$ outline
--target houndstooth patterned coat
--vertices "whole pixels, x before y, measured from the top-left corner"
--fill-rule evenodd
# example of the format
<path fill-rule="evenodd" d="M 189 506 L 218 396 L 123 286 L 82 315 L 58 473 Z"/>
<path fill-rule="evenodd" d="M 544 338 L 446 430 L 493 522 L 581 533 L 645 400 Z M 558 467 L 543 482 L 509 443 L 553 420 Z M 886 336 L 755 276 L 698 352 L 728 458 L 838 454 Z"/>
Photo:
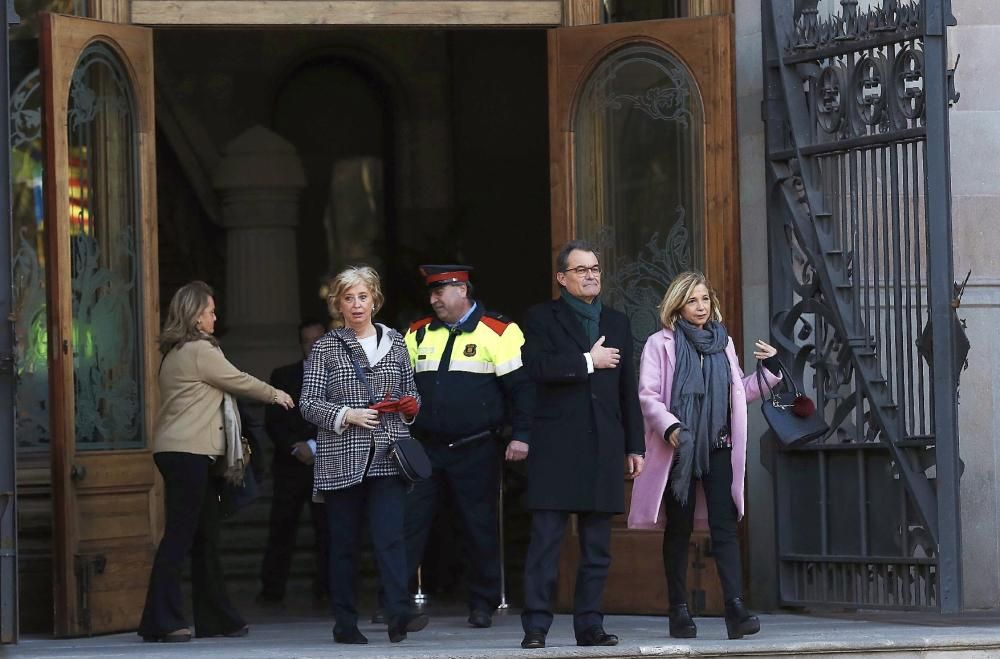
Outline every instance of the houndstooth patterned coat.
<path fill-rule="evenodd" d="M 300 403 L 302 418 L 318 426 L 317 449 L 314 470 L 314 498 L 318 498 L 320 492 L 347 488 L 358 484 L 366 477 L 391 476 L 400 474 L 399 468 L 387 453 L 392 441 L 409 438 L 409 430 L 399 413 L 381 414 L 379 426 L 373 430 L 345 424 L 344 419 L 349 408 L 364 408 L 370 405 L 368 389 L 360 382 L 352 365 L 344 344 L 364 371 L 376 400 L 382 400 L 386 395 L 395 400 L 408 395 L 419 399 L 408 354 L 401 333 L 382 325 L 374 364 L 370 363 L 353 330 L 346 328 L 333 330 L 317 341 L 305 363 Z"/>

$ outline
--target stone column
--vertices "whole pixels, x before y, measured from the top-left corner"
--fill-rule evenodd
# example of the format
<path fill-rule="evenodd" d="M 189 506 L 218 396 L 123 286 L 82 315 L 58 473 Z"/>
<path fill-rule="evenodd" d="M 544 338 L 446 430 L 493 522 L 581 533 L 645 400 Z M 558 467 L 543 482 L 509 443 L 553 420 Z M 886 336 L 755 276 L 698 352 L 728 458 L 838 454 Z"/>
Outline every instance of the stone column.
<path fill-rule="evenodd" d="M 298 293 L 296 241 L 300 194 L 306 183 L 302 163 L 291 143 L 261 126 L 254 126 L 229 143 L 212 181 L 222 203 L 222 223 L 227 230 L 225 298 L 221 302 L 222 322 L 227 329 L 222 342 L 228 358 L 242 369 L 261 378 L 267 378 L 274 367 L 295 361 L 300 355 L 296 332 L 300 317 Z"/>

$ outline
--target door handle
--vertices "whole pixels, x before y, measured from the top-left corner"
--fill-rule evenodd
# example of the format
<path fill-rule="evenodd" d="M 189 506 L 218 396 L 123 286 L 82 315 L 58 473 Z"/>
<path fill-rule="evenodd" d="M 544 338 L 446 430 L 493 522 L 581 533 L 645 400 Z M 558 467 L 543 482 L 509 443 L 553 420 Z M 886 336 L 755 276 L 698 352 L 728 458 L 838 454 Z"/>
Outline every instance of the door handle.
<path fill-rule="evenodd" d="M 77 482 L 81 481 L 85 479 L 87 474 L 87 470 L 84 465 L 74 464 L 71 469 L 70 475 L 72 480 Z"/>

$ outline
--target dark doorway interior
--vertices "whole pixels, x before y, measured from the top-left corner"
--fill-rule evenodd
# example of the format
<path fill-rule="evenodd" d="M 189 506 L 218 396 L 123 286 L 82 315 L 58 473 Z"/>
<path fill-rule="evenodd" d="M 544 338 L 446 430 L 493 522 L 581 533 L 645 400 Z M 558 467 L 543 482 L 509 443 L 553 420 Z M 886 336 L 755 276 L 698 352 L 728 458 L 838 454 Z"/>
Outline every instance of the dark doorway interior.
<path fill-rule="evenodd" d="M 216 225 L 192 185 L 191 157 L 202 157 L 205 171 L 210 172 L 211 154 L 254 125 L 262 125 L 294 145 L 304 167 L 307 184 L 301 195 L 297 253 L 301 315 L 326 318 L 321 292 L 326 275 L 356 262 L 374 265 L 382 275 L 387 304 L 376 319 L 400 329 L 430 311 L 417 267 L 421 263 L 461 262 L 473 265 L 477 296 L 489 307 L 519 319 L 528 306 L 551 294 L 546 32 L 481 30 L 456 31 L 235 31 L 175 30 L 156 33 L 158 108 L 170 109 L 172 125 L 158 135 L 159 165 L 161 299 L 168 300 L 178 285 L 193 278 L 206 278 L 225 299 L 225 229 Z M 269 501 L 267 497 L 227 524 L 225 565 L 236 596 L 249 606 L 259 586 L 258 572 L 265 542 Z M 435 603 L 463 600 L 462 545 L 445 503 L 425 573 Z M 526 515 L 520 503 L 521 471 L 508 469 L 507 506 L 508 598 L 518 602 L 522 558 L 527 539 Z M 311 528 L 303 514 L 289 592 L 309 593 Z M 188 138 L 187 148 L 176 141 L 178 128 Z M 201 189 L 212 189 L 210 180 L 201 181 Z"/>

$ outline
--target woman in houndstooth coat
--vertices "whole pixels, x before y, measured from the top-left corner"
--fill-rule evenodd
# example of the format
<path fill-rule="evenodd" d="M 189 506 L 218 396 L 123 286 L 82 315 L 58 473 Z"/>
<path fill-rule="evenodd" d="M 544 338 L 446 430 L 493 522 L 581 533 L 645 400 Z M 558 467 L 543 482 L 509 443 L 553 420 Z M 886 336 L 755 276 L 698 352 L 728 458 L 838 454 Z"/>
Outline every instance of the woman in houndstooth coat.
<path fill-rule="evenodd" d="M 427 625 L 427 616 L 410 612 L 404 535 L 405 481 L 388 451 L 393 441 L 409 437 L 409 428 L 420 407 L 409 356 L 399 332 L 371 320 L 383 300 L 377 273 L 370 267 L 351 267 L 337 275 L 332 281 L 329 298 L 330 312 L 344 324 L 318 340 L 305 364 L 300 404 L 303 418 L 319 427 L 314 472 L 314 496 L 326 504 L 329 535 L 329 570 L 331 603 L 335 619 L 333 637 L 337 643 L 366 644 L 368 639 L 357 628 L 358 615 L 354 602 L 358 569 L 358 547 L 363 518 L 367 516 L 385 600 L 389 638 L 393 643 L 405 639 L 407 631 L 418 631 Z"/>

